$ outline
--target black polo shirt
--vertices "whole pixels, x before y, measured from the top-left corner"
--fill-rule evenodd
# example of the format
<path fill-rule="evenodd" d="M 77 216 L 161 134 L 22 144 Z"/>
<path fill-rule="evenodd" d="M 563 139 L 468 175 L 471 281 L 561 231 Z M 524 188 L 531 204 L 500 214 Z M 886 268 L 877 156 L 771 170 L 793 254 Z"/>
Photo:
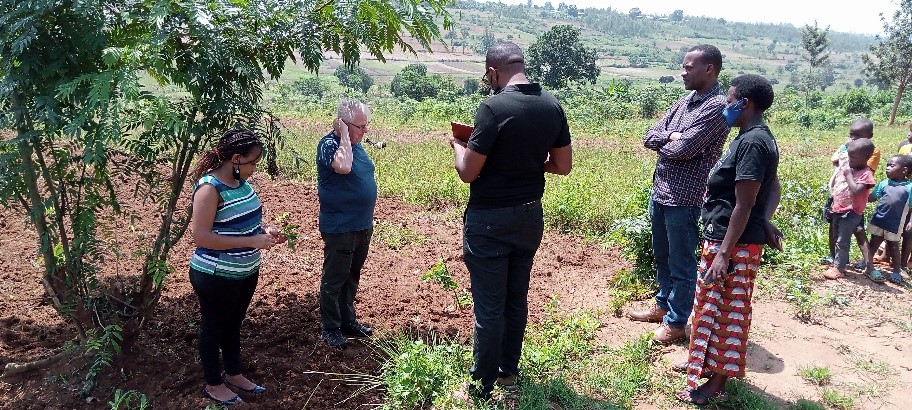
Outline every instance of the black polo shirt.
<path fill-rule="evenodd" d="M 558 100 L 535 83 L 511 85 L 483 101 L 476 112 L 474 129 L 469 138 L 468 147 L 476 152 L 488 156 L 479 175 L 470 185 L 469 209 L 488 209 L 519 205 L 540 200 L 545 189 L 544 164 L 550 149 L 568 146 L 571 140 L 566 116 Z"/>

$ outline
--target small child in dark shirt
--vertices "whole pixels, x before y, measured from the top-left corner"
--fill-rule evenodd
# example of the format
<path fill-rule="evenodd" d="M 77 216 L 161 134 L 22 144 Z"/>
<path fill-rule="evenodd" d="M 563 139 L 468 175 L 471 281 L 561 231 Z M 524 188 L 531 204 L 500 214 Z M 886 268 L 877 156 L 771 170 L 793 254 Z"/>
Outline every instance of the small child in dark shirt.
<path fill-rule="evenodd" d="M 871 250 L 878 248 L 883 241 L 888 241 L 893 272 L 890 277 L 891 282 L 902 284 L 900 249 L 899 242 L 904 229 L 903 223 L 909 211 L 912 198 L 910 190 L 911 184 L 906 177 L 912 170 L 912 159 L 906 155 L 895 155 L 889 159 L 886 165 L 886 175 L 888 179 L 879 182 L 870 194 L 869 202 L 878 201 L 867 230 L 871 236 L 869 244 Z M 866 263 L 865 275 L 875 282 L 880 283 L 884 282 L 883 274 L 873 266 L 873 256 L 869 254 Z"/>

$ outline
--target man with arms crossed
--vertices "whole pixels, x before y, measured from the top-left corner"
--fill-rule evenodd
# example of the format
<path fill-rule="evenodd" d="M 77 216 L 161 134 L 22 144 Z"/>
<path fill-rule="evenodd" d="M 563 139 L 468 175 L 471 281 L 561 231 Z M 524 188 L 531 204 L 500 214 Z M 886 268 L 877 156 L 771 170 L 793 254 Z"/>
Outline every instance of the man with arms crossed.
<path fill-rule="evenodd" d="M 686 337 L 684 328 L 691 313 L 695 294 L 697 263 L 695 252 L 699 241 L 698 224 L 709 171 L 721 156 L 723 146 L 730 129 L 721 114 L 727 102 L 717 81 L 723 59 L 718 49 L 710 45 L 699 45 L 689 49 L 684 58 L 681 75 L 686 89 L 692 92 L 678 100 L 656 124 L 648 130 L 644 138 L 644 146 L 658 153 L 649 206 L 652 229 L 653 254 L 655 259 L 659 288 L 655 306 L 648 310 L 629 313 L 631 320 L 663 323 L 653 333 L 653 339 L 664 344 L 673 343 Z"/>

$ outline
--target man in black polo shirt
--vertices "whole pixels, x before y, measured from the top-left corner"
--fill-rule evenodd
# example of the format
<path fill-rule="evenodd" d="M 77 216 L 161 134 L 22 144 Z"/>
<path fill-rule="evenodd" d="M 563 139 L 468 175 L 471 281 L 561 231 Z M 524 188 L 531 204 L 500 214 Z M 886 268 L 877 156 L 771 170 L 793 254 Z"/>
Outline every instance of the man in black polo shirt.
<path fill-rule="evenodd" d="M 473 349 L 474 365 L 470 371 L 473 379 L 481 382 L 481 391 L 470 391 L 476 397 L 488 399 L 496 381 L 508 386 L 515 382 L 528 313 L 527 296 L 533 259 L 541 241 L 544 226 L 541 202 L 545 183 L 544 172 L 567 175 L 572 167 L 571 137 L 563 109 L 555 97 L 527 79 L 522 51 L 516 44 L 505 42 L 496 44 L 489 49 L 486 56 L 486 78 L 495 94 L 482 102 L 476 112 L 474 129 L 467 143 L 453 138 L 451 142 L 455 157 L 455 167 L 462 181 L 470 183 L 470 197 L 464 216 L 464 260 L 469 271 L 474 305 L 475 333 Z"/>

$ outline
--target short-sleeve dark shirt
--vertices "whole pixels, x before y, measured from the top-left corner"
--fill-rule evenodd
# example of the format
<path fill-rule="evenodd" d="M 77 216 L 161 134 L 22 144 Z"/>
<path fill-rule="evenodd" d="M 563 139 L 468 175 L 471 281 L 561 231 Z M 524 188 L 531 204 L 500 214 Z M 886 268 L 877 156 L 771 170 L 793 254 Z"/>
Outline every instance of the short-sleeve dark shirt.
<path fill-rule="evenodd" d="M 341 139 L 334 132 L 330 132 L 320 140 L 317 147 L 316 164 L 317 162 L 318 197 L 320 206 L 319 215 L 319 229 L 321 233 L 341 233 L 362 231 L 372 227 L 377 195 L 377 187 L 374 174 L 376 167 L 360 143 L 351 145 L 353 157 L 351 173 L 339 174 L 334 171 L 331 164 Z"/>
<path fill-rule="evenodd" d="M 568 146 L 572 142 L 565 113 L 558 100 L 535 83 L 510 85 L 482 102 L 476 112 L 474 129 L 468 141 L 468 148 L 487 157 L 478 176 L 470 185 L 469 209 L 489 209 L 519 205 L 540 200 L 544 192 L 544 164 L 550 149 Z"/>
<path fill-rule="evenodd" d="M 754 205 L 751 210 L 746 228 L 737 242 L 747 244 L 766 244 L 765 225 L 765 213 L 772 184 L 776 176 L 779 159 L 777 144 L 768 127 L 764 125 L 757 125 L 744 130 L 734 139 L 710 172 L 708 180 L 707 193 L 702 211 L 702 218 L 704 222 L 703 237 L 708 240 L 721 242 L 725 236 L 733 210 L 736 204 L 735 185 L 737 181 L 747 180 L 760 181 L 761 185 Z"/>

